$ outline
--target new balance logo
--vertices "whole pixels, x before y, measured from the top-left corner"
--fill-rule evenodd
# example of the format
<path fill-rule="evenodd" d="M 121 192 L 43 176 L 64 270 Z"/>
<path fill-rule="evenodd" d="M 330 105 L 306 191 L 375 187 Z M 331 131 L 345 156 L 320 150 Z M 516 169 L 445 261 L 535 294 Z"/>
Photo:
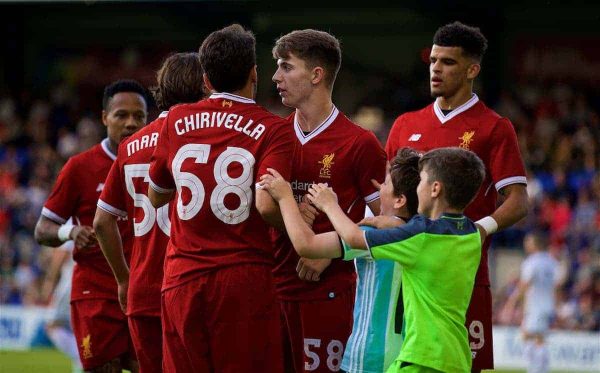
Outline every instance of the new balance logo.
<path fill-rule="evenodd" d="M 412 134 L 408 140 L 409 141 L 413 141 L 411 142 L 417 141 L 421 138 L 421 134 Z"/>
<path fill-rule="evenodd" d="M 96 192 L 102 192 L 102 191 L 104 187 L 104 183 L 99 183 L 97 187 Z"/>

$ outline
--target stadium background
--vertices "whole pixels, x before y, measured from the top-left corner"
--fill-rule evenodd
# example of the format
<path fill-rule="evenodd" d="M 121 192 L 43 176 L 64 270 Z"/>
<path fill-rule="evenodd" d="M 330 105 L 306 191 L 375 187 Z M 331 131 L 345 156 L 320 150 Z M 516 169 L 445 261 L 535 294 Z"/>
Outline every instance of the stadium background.
<path fill-rule="evenodd" d="M 505 359 L 519 358 L 517 329 L 522 315 L 503 312 L 503 303 L 514 288 L 523 256 L 522 237 L 532 230 L 544 232 L 551 252 L 561 263 L 561 287 L 554 326 L 564 347 L 552 349 L 553 359 L 573 357 L 600 371 L 600 214 L 600 65 L 600 4 L 590 5 L 578 0 L 567 5 L 557 1 L 533 3 L 478 5 L 427 0 L 367 8 L 262 2 L 106 3 L 93 1 L 53 3 L 0 3 L 1 50 L 0 69 L 0 308 L 0 371 L 43 371 L 43 365 L 60 372 L 51 352 L 43 350 L 23 355 L 8 351 L 3 342 L 19 332 L 6 315 L 12 310 L 47 305 L 41 294 L 51 249 L 40 247 L 33 241 L 32 230 L 58 171 L 68 157 L 89 147 L 105 135 L 100 120 L 102 88 L 116 78 L 136 78 L 148 87 L 154 83 L 154 74 L 164 57 L 176 51 L 195 51 L 207 33 L 235 21 L 256 32 L 259 73 L 258 103 L 281 115 L 287 114 L 271 81 L 275 66 L 270 51 L 276 37 L 299 27 L 327 30 L 342 40 L 343 61 L 334 92 L 334 103 L 357 123 L 373 130 L 384 143 L 395 116 L 430 103 L 427 62 L 433 33 L 440 25 L 457 19 L 480 27 L 490 42 L 475 90 L 488 105 L 513 121 L 528 170 L 530 214 L 516 226 L 495 236 L 490 262 L 494 296 L 495 320 L 515 356 L 508 354 Z M 577 347 L 580 335 L 591 336 L 592 343 Z M 154 107 L 148 119 L 154 119 L 158 113 Z M 36 343 L 43 343 L 43 335 L 36 335 Z M 511 361 L 499 361 L 495 362 L 511 367 Z"/>

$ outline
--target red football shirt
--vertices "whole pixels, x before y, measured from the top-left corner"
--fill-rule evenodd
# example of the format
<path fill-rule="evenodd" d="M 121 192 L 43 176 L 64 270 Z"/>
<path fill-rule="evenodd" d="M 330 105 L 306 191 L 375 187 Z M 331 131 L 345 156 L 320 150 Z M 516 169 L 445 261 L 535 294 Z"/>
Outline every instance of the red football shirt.
<path fill-rule="evenodd" d="M 255 185 L 268 166 L 279 171 L 289 180 L 293 136 L 291 129 L 284 120 L 270 113 L 250 99 L 227 93 L 219 93 L 197 103 L 179 105 L 171 108 L 160 135 L 150 168 L 150 184 L 153 189 L 163 193 L 176 189 L 176 204 L 173 208 L 171 238 L 167 251 L 163 289 L 173 287 L 198 277 L 206 272 L 227 266 L 250 263 L 273 265 L 273 255 L 267 226 L 254 206 Z"/>
<path fill-rule="evenodd" d="M 70 158 L 60 172 L 53 189 L 42 211 L 42 215 L 60 224 L 64 224 L 71 216 L 75 224 L 81 225 L 92 226 L 98 199 L 104 186 L 105 180 L 116 156 L 109 151 L 107 144 L 109 139 L 104 140 L 88 150 Z M 78 265 L 74 266 L 71 296 L 71 300 L 90 299 L 117 299 L 117 286 L 112 272 L 98 245 L 87 249 L 74 249 L 73 258 Z M 131 232 L 125 220 L 118 221 L 126 256 L 129 261 L 131 246 Z"/>
<path fill-rule="evenodd" d="M 406 113 L 397 118 L 390 132 L 386 146 L 386 151 L 389 159 L 393 158 L 399 148 L 407 146 L 422 152 L 441 147 L 458 146 L 475 152 L 482 160 L 486 169 L 486 175 L 481 188 L 475 199 L 465 210 L 465 214 L 474 221 L 493 213 L 496 209 L 497 191 L 510 184 L 526 184 L 526 175 L 519 149 L 516 134 L 510 120 L 501 117 L 478 99 L 476 94 L 469 101 L 445 115 L 436 102 L 418 111 Z M 475 281 L 476 285 L 489 285 L 489 278 L 487 262 L 487 250 L 490 244 L 487 239 L 482 252 L 481 262 Z"/>
<path fill-rule="evenodd" d="M 128 295 L 128 315 L 160 316 L 161 304 L 160 293 L 163 276 L 164 259 L 170 231 L 169 204 L 157 209 L 152 206 L 147 194 L 148 190 L 150 159 L 157 143 L 167 112 L 163 112 L 158 118 L 120 144 L 117 158 L 110 171 L 98 203 L 98 207 L 118 217 L 127 218 L 133 229 L 134 237 L 130 265 L 130 277 Z"/>
<path fill-rule="evenodd" d="M 337 193 L 339 205 L 355 223 L 364 217 L 366 203 L 379 199 L 379 192 L 372 184 L 371 179 L 375 179 L 382 183 L 385 178 L 386 157 L 383 149 L 373 133 L 364 129 L 353 123 L 334 107 L 329 117 L 320 125 L 308 134 L 303 133 L 293 113 L 289 119 L 293 120 L 296 139 L 292 168 L 291 183 L 296 200 L 300 201 L 312 183 L 327 183 Z M 312 282 L 300 280 L 296 271 L 299 258 L 286 234 L 273 229 L 272 234 L 276 249 L 276 266 L 273 272 L 279 297 L 284 300 L 304 300 L 327 299 L 330 292 L 339 293 L 349 288 L 355 282 L 355 272 L 353 263 L 335 259 L 321 276 L 319 282 Z M 335 230 L 326 215 L 321 213 L 316 217 L 312 229 L 316 234 Z"/>

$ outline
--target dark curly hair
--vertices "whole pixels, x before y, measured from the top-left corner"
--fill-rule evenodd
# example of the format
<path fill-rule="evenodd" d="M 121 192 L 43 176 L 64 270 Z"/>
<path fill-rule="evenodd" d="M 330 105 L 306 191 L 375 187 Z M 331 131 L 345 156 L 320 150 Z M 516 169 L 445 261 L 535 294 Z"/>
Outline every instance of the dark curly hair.
<path fill-rule="evenodd" d="M 433 42 L 435 45 L 447 47 L 461 47 L 466 55 L 475 59 L 480 63 L 487 48 L 487 40 L 481 32 L 479 28 L 466 25 L 458 21 L 440 27 L 436 32 L 433 38 Z"/>
<path fill-rule="evenodd" d="M 219 92 L 232 92 L 240 90 L 246 85 L 251 70 L 256 64 L 256 41 L 252 32 L 244 29 L 240 24 L 233 24 L 222 29 L 213 32 L 205 39 L 200 48 L 199 52 L 202 67 L 210 82 L 214 89 Z"/>
<path fill-rule="evenodd" d="M 178 53 L 170 56 L 165 60 L 157 73 L 157 86 L 150 89 L 151 90 L 158 108 L 162 110 L 168 110 L 171 106 L 182 103 L 191 103 L 199 101 L 204 95 L 203 86 L 203 72 L 198 53 Z"/>
<path fill-rule="evenodd" d="M 419 170 L 419 161 L 420 157 L 418 152 L 411 148 L 405 147 L 398 150 L 397 154 L 391 162 L 390 167 L 390 174 L 393 187 L 393 192 L 396 197 L 403 195 L 407 198 L 407 208 L 411 217 L 417 213 L 418 203 L 418 199 L 416 189 L 420 181 Z"/>
<path fill-rule="evenodd" d="M 104 91 L 102 104 L 103 110 L 107 110 L 110 101 L 116 94 L 124 92 L 136 93 L 142 96 L 147 105 L 148 103 L 148 93 L 146 89 L 138 82 L 134 80 L 128 79 L 122 79 L 114 82 L 105 87 Z"/>

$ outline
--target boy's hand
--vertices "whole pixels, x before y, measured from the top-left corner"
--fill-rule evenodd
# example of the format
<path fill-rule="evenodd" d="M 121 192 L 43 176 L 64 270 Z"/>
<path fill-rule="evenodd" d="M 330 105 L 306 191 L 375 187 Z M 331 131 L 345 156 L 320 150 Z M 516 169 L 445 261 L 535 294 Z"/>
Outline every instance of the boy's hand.
<path fill-rule="evenodd" d="M 320 275 L 331 263 L 331 259 L 309 259 L 300 257 L 298 264 L 296 268 L 298 275 L 301 280 L 310 281 L 320 281 Z"/>
<path fill-rule="evenodd" d="M 308 201 L 307 195 L 304 195 L 301 202 L 297 205 L 304 221 L 311 227 L 319 213 L 315 207 L 311 205 L 309 199 Z"/>
<path fill-rule="evenodd" d="M 293 196 L 292 190 L 290 184 L 275 170 L 270 168 L 266 168 L 269 174 L 262 175 L 260 178 L 259 186 L 267 191 L 275 201 L 279 202 L 282 199 L 286 197 Z"/>
<path fill-rule="evenodd" d="M 390 216 L 384 216 L 380 215 L 375 217 L 368 217 L 361 220 L 358 225 L 370 226 L 379 229 L 393 228 L 402 225 L 403 221 L 394 217 Z"/>
<path fill-rule="evenodd" d="M 337 199 L 337 195 L 333 192 L 332 188 L 328 187 L 327 184 L 320 183 L 318 184 L 313 184 L 309 189 L 309 193 L 307 197 L 311 203 L 319 209 L 319 210 L 324 211 L 328 206 L 337 205 L 338 201 Z"/>

